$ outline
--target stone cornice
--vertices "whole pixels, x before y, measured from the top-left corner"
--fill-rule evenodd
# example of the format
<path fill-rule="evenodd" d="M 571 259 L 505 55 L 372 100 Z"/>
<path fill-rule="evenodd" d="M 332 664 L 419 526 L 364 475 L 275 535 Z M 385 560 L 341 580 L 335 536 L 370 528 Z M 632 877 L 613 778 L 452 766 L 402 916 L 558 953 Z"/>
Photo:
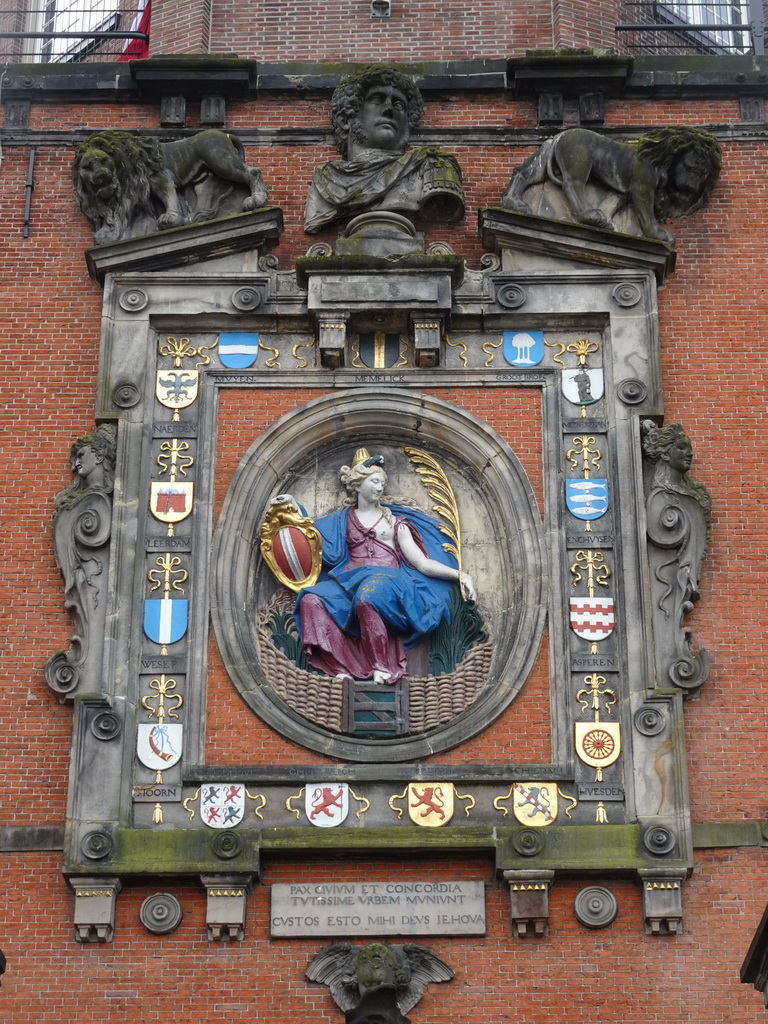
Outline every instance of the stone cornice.
<path fill-rule="evenodd" d="M 398 65 L 415 78 L 426 99 L 446 93 L 501 92 L 513 97 L 533 97 L 554 89 L 570 96 L 596 90 L 608 95 L 625 95 L 633 97 L 707 99 L 715 97 L 763 96 L 768 94 L 768 58 L 749 55 L 721 56 L 623 56 L 604 51 L 535 51 L 526 56 L 485 60 L 415 62 Z M 9 64 L 3 75 L 3 100 L 112 102 L 118 97 L 142 103 L 157 103 L 159 95 L 172 93 L 193 98 L 214 94 L 238 99 L 268 93 L 327 96 L 344 76 L 358 68 L 357 64 L 297 62 L 264 62 L 227 55 L 186 55 L 141 61 L 95 64 Z"/>

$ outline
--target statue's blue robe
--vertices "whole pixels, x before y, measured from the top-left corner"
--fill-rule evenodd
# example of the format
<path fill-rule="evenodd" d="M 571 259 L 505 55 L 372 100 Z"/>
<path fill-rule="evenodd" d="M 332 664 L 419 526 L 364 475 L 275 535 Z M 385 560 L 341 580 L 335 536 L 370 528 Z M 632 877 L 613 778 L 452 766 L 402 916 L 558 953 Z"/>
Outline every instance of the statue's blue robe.
<path fill-rule="evenodd" d="M 315 525 L 322 537 L 324 569 L 316 585 L 300 591 L 295 608 L 296 621 L 301 636 L 299 605 L 303 595 L 312 594 L 318 596 L 337 626 L 350 636 L 360 636 L 355 607 L 364 600 L 378 612 L 390 633 L 401 635 L 405 649 L 410 649 L 423 637 L 432 633 L 443 619 L 450 621 L 450 593 L 454 582 L 428 577 L 403 561 L 399 567 L 363 566 L 344 571 L 350 557 L 347 541 L 347 524 L 350 507 L 315 520 Z M 419 534 L 426 556 L 456 569 L 456 560 L 442 549 L 446 539 L 440 532 L 436 521 L 420 511 L 387 503 L 394 515 L 408 520 Z"/>

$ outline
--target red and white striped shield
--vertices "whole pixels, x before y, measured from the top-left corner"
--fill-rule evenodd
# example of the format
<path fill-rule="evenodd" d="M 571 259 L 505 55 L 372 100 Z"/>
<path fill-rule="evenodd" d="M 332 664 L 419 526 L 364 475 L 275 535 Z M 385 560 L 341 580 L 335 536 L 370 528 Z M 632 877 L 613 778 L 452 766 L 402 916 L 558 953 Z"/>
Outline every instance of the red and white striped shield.
<path fill-rule="evenodd" d="M 604 597 L 571 597 L 570 602 L 570 625 L 573 631 L 581 638 L 594 642 L 603 640 L 611 634 L 615 625 L 614 603 L 612 598 Z"/>
<path fill-rule="evenodd" d="M 319 575 L 322 562 L 322 541 L 312 519 L 303 515 L 296 504 L 286 502 L 270 507 L 262 526 L 261 541 L 261 551 L 267 565 L 278 580 L 295 592 L 315 583 Z"/>
<path fill-rule="evenodd" d="M 311 575 L 313 563 L 313 550 L 306 535 L 297 526 L 285 526 L 278 530 L 273 539 L 273 553 L 275 561 L 281 572 L 295 584 L 303 584 Z"/>

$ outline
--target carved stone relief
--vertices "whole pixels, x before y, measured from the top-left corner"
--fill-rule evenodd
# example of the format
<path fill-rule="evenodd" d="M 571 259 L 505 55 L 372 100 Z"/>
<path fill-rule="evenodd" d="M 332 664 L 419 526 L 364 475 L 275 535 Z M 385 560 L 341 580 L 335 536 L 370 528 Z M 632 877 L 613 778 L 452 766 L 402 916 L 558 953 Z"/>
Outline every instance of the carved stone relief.
<path fill-rule="evenodd" d="M 702 130 L 684 127 L 666 127 L 646 133 L 637 144 L 622 143 L 582 128 L 570 129 L 545 142 L 539 150 L 515 171 L 501 201 L 504 209 L 643 236 L 674 245 L 674 237 L 661 225 L 664 221 L 691 214 L 706 204 L 717 181 L 722 159 L 719 145 L 712 135 Z"/>
<path fill-rule="evenodd" d="M 65 606 L 70 613 L 75 627 L 70 650 L 55 652 L 46 665 L 45 676 L 48 687 L 63 699 L 71 698 L 77 689 L 99 691 L 101 682 L 101 657 L 108 590 L 109 544 L 112 522 L 112 499 L 115 459 L 115 428 L 106 424 L 93 433 L 79 437 L 71 448 L 72 484 L 56 496 L 53 524 L 53 536 L 57 564 L 64 580 Z"/>
<path fill-rule="evenodd" d="M 344 1012 L 347 1024 L 409 1024 L 404 1015 L 418 1003 L 427 983 L 451 981 L 455 971 L 427 947 L 411 944 L 390 946 L 378 943 L 357 947 L 347 943 L 337 943 L 326 948 L 311 961 L 305 972 L 307 979 L 327 986 L 337 1006 Z"/>
<path fill-rule="evenodd" d="M 260 856 L 279 849 L 376 851 L 385 847 L 451 850 L 468 843 L 493 855 L 498 877 L 509 883 L 511 929 L 526 939 L 547 934 L 549 889 L 559 872 L 649 872 L 643 911 L 650 934 L 672 933 L 680 924 L 680 884 L 692 861 L 679 695 L 668 688 L 671 663 L 694 661 L 682 622 L 698 587 L 704 507 L 686 473 L 638 444 L 638 420 L 662 408 L 654 278 L 671 270 L 675 255 L 663 243 L 492 209 L 484 231 L 494 249 L 473 269 L 451 252 L 335 255 L 324 242 L 288 269 L 252 255 L 278 233 L 254 235 L 253 222 L 270 210 L 170 233 L 90 250 L 107 282 L 97 415 L 121 418 L 119 496 L 112 510 L 112 567 L 90 576 L 113 582 L 107 621 L 84 631 L 106 636 L 103 659 L 92 642 L 76 711 L 65 869 L 69 877 L 114 879 L 163 872 L 202 878 L 209 941 L 238 941 L 244 934 L 249 886 L 258 877 Z M 374 677 L 380 665 L 344 672 L 303 661 L 296 620 L 297 576 L 285 554 L 270 567 L 264 543 L 303 525 L 341 518 L 346 497 L 339 468 L 354 465 L 359 448 L 388 478 L 372 500 L 430 536 L 456 512 L 453 536 L 431 537 L 457 550 L 426 553 L 445 569 L 450 611 L 407 652 L 407 679 Z M 405 1021 L 392 986 L 364 992 L 356 981 L 347 1021 Z M 70 548 L 77 552 L 74 595 L 92 596 L 86 552 L 72 542 L 77 503 L 57 515 L 57 553 L 64 572 Z M 88 909 L 84 894 L 77 927 L 87 939 L 111 936 L 111 924 Z M 684 537 L 668 533 L 668 505 L 694 524 Z M 276 761 L 261 760 L 251 740 L 269 733 Z M 392 539 L 362 515 L 364 543 Z M 271 533 L 261 528 L 277 495 L 280 514 Z M 473 738 L 472 756 L 438 756 Z M 586 926 L 602 921 L 602 902 L 581 915 Z M 649 559 L 638 542 L 647 503 Z M 289 413 L 271 423 L 275 395 Z M 59 655 L 70 673 L 79 654 Z M 97 501 L 97 483 L 77 487 Z M 397 97 L 390 80 L 383 107 Z"/>
<path fill-rule="evenodd" d="M 541 603 L 543 570 L 538 520 L 526 476 L 511 451 L 486 426 L 439 401 L 408 392 L 386 395 L 366 390 L 352 397 L 319 399 L 278 422 L 251 448 L 232 481 L 215 542 L 216 601 L 211 612 L 230 672 L 244 699 L 269 722 L 311 748 L 336 750 L 356 759 L 384 754 L 395 759 L 418 756 L 419 736 L 429 731 L 431 750 L 451 746 L 498 715 L 521 685 L 537 649 L 545 609 Z M 355 662 L 347 668 L 322 656 L 307 661 L 297 630 L 296 588 L 281 585 L 257 552 L 261 524 L 275 494 L 309 511 L 329 513 L 343 505 L 345 494 L 338 481 L 339 467 L 352 462 L 356 447 L 363 442 L 385 463 L 395 516 L 414 523 L 432 559 L 426 574 L 404 568 L 412 581 L 398 599 L 398 609 L 427 587 L 436 591 L 428 600 L 430 624 L 422 629 L 417 618 L 401 628 L 411 649 L 402 671 L 391 667 L 378 677 Z M 347 509 L 318 521 L 327 545 L 352 514 Z M 460 558 L 464 593 L 455 585 Z M 479 460 L 488 466 L 480 477 L 473 468 Z M 325 592 L 332 582 L 325 575 L 317 591 Z M 297 732 L 295 715 L 307 720 L 307 726 Z M 299 552 L 303 536 L 297 532 L 292 548 Z M 459 558 L 442 550 L 443 542 L 457 550 Z M 356 611 L 349 636 L 358 635 Z M 446 488 L 456 492 L 453 509 Z M 396 399 L 399 415 L 389 418 Z"/>
<path fill-rule="evenodd" d="M 315 171 L 306 204 L 304 227 L 307 233 L 316 233 L 326 227 L 374 211 L 387 211 L 397 214 L 414 215 L 426 222 L 451 223 L 460 219 L 464 212 L 461 172 L 455 158 L 433 145 L 406 150 L 410 130 L 418 124 L 423 108 L 420 93 L 411 80 L 393 68 L 369 67 L 338 85 L 331 100 L 331 113 L 337 145 L 344 159 L 323 165 Z M 398 230 L 397 224 L 381 223 L 377 231 Z"/>
<path fill-rule="evenodd" d="M 191 137 L 167 143 L 159 143 L 119 131 L 102 131 L 91 136 L 77 149 L 73 171 L 73 184 L 81 210 L 90 221 L 96 245 L 101 245 L 191 223 L 209 221 L 226 213 L 254 210 L 267 205 L 267 194 L 259 170 L 246 166 L 243 147 L 236 135 L 209 128 Z M 234 210 L 224 203 L 235 190 L 237 200 Z"/>
<path fill-rule="evenodd" d="M 697 690 L 705 681 L 709 672 L 709 659 L 706 650 L 693 651 L 691 647 L 691 631 L 685 624 L 685 618 L 699 597 L 699 577 L 708 542 L 711 516 L 711 500 L 704 486 L 690 479 L 688 472 L 693 457 L 690 440 L 679 423 L 660 428 L 649 419 L 642 422 L 644 455 L 654 468 L 647 496 L 647 526 L 652 574 L 653 611 L 656 642 L 657 669 L 661 686 L 672 684 L 688 692 Z"/>

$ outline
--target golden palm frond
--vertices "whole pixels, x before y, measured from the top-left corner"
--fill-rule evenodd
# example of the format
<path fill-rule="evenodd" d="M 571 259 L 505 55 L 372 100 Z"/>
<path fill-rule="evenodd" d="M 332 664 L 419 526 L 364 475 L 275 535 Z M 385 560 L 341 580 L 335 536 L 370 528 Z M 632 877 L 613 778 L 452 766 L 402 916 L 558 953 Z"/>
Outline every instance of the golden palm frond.
<path fill-rule="evenodd" d="M 459 577 L 459 589 L 464 600 L 463 587 L 461 583 L 462 569 L 460 530 L 460 519 L 454 491 L 444 471 L 434 458 L 422 450 L 410 447 L 403 450 L 419 476 L 429 495 L 436 503 L 432 510 L 446 522 L 437 524 L 440 532 L 449 539 L 449 543 L 442 544 L 443 550 L 456 558 Z"/>

